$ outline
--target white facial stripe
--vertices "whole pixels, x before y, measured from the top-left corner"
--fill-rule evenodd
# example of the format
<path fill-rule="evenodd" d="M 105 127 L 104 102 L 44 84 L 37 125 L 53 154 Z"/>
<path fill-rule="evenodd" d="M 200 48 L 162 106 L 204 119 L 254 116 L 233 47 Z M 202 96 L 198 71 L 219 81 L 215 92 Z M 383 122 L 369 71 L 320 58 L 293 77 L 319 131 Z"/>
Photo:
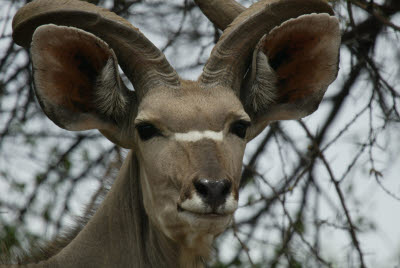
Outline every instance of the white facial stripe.
<path fill-rule="evenodd" d="M 184 133 L 175 133 L 174 135 L 174 139 L 178 141 L 193 142 L 200 141 L 198 140 L 205 139 L 211 139 L 217 141 L 222 141 L 223 139 L 223 133 L 222 131 L 218 132 L 208 130 L 206 131 L 191 131 Z"/>

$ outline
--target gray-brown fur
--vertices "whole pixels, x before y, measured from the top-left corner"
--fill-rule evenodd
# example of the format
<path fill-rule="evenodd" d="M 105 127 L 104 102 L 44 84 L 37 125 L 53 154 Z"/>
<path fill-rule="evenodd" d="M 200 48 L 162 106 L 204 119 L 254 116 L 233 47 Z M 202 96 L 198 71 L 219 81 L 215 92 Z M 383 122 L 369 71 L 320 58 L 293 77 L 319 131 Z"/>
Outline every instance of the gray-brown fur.
<path fill-rule="evenodd" d="M 14 38 L 18 43 L 29 47 L 32 38 L 32 58 L 37 96 L 49 118 L 62 127 L 69 130 L 97 129 L 106 137 L 118 145 L 131 149 L 111 189 L 94 215 L 87 222 L 81 231 L 77 230 L 61 242 L 61 246 L 37 259 L 43 261 L 27 267 L 201 267 L 210 256 L 213 240 L 228 227 L 237 206 L 242 162 L 246 144 L 263 130 L 268 123 L 275 120 L 300 118 L 314 111 L 326 89 L 336 75 L 340 37 L 337 20 L 328 15 L 310 15 L 299 17 L 304 14 L 326 12 L 332 14 L 331 8 L 321 0 L 272 0 L 256 3 L 247 10 L 231 1 L 222 0 L 216 7 L 221 9 L 204 12 L 221 28 L 228 27 L 212 52 L 199 81 L 188 81 L 180 79 L 159 50 L 128 22 L 103 9 L 74 0 L 38 0 L 19 11 L 14 20 Z M 135 88 L 135 92 L 129 92 L 121 82 L 117 70 L 117 60 Z M 320 67 L 312 73 L 307 73 L 307 68 L 298 68 L 302 62 L 311 59 Z M 303 49 L 298 55 L 295 49 L 283 50 L 298 40 L 288 39 L 286 35 L 298 37 Z M 210 8 L 210 2 L 197 0 L 205 10 Z M 218 14 L 227 14 L 227 19 L 218 22 Z M 53 72 L 65 72 L 64 76 L 51 75 Z M 97 52 L 93 54 L 93 44 L 99 44 Z M 304 32 L 308 40 L 300 40 Z M 309 31 L 309 24 L 317 29 Z M 70 54 L 79 56 L 70 59 Z"/>

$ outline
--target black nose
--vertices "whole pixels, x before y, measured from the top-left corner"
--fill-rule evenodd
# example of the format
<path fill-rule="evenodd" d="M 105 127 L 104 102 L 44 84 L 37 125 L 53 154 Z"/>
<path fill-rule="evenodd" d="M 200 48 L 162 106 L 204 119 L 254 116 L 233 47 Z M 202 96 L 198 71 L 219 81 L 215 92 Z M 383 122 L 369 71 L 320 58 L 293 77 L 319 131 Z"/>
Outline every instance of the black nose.
<path fill-rule="evenodd" d="M 201 178 L 194 181 L 194 186 L 198 194 L 199 194 L 203 201 L 210 205 L 214 209 L 225 202 L 226 196 L 230 193 L 231 189 L 231 185 L 232 185 L 230 181 L 226 179 L 219 179 L 217 180 L 213 179 Z"/>

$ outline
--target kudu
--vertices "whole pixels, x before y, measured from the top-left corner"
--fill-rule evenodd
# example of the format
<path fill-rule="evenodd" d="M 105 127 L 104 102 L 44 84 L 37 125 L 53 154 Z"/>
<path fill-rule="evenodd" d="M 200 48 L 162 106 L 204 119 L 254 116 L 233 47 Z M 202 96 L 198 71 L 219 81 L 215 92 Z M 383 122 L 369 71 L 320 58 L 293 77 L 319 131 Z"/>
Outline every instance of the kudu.
<path fill-rule="evenodd" d="M 43 110 L 54 123 L 67 130 L 97 129 L 107 138 L 118 145 L 131 149 L 111 189 L 96 212 L 81 231 L 64 246 L 32 261 L 28 267 L 202 267 L 209 257 L 213 240 L 228 227 L 238 203 L 238 190 L 245 146 L 272 121 L 301 118 L 316 110 L 328 86 L 337 76 L 340 39 L 338 22 L 326 0 L 269 0 L 256 3 L 247 9 L 233 1 L 196 0 L 200 7 L 213 23 L 224 31 L 211 54 L 198 81 L 188 81 L 180 78 L 162 54 L 149 40 L 127 21 L 113 13 L 88 3 L 74 0 L 37 0 L 20 9 L 13 20 L 13 37 L 16 43 L 30 49 L 36 96 Z M 118 64 L 133 85 L 134 91 L 128 90 L 119 76 Z"/>

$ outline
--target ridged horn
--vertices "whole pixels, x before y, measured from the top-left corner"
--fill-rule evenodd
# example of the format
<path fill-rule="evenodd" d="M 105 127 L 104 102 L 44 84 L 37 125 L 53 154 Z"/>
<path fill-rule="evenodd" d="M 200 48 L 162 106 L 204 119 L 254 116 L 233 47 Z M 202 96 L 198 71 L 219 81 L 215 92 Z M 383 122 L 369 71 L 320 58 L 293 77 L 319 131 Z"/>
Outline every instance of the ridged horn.
<path fill-rule="evenodd" d="M 238 96 L 239 95 L 242 81 L 250 62 L 253 51 L 258 42 L 263 36 L 271 31 L 275 27 L 290 19 L 298 17 L 305 14 L 318 13 L 326 13 L 333 15 L 332 9 L 327 3 L 320 0 L 271 0 L 267 2 L 260 2 L 256 3 L 240 14 L 224 32 L 220 39 L 212 51 L 209 59 L 205 65 L 199 80 L 204 86 L 222 85 L 232 88 Z"/>
<path fill-rule="evenodd" d="M 246 10 L 246 8 L 234 0 L 221 0 L 217 1 L 213 0 L 195 0 L 195 2 L 199 7 L 207 18 L 221 30 L 225 30 L 232 21 L 241 13 Z"/>
<path fill-rule="evenodd" d="M 134 27 L 126 20 L 112 12 L 105 9 L 86 2 L 74 0 L 37 0 L 26 5 L 18 11 L 13 20 L 13 38 L 16 43 L 27 48 L 30 46 L 33 34 L 36 28 L 44 24 L 54 24 L 66 26 L 72 26 L 89 32 L 97 36 L 106 42 L 114 50 L 122 69 L 133 85 L 139 97 L 143 96 L 150 88 L 156 87 L 161 85 L 175 87 L 179 85 L 179 78 L 177 74 L 167 61 L 163 53 L 150 42 L 138 29 Z"/>

